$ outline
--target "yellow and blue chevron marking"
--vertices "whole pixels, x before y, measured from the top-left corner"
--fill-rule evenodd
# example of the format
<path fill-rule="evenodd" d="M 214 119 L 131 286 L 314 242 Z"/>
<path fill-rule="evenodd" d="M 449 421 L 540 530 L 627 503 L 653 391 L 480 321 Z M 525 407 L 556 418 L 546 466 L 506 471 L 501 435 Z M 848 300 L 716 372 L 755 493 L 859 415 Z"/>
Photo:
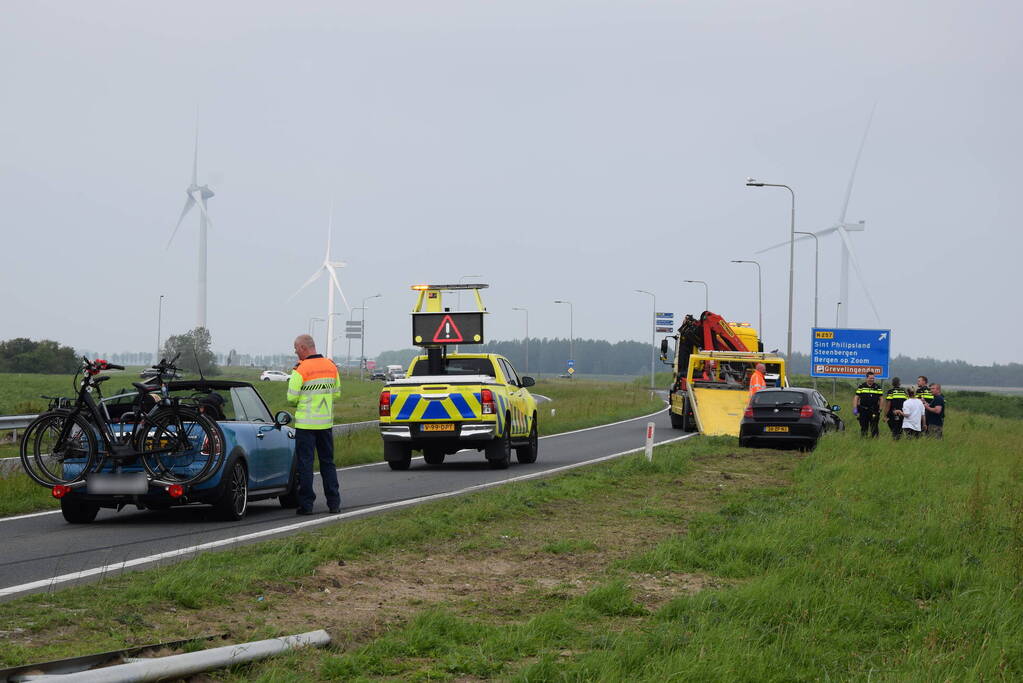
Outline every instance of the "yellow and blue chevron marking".
<path fill-rule="evenodd" d="M 409 420 L 454 420 L 477 419 L 481 412 L 481 401 L 479 393 L 450 393 L 446 397 L 433 399 L 426 398 L 420 393 L 409 393 L 393 395 L 391 410 L 396 420 L 404 421 Z"/>

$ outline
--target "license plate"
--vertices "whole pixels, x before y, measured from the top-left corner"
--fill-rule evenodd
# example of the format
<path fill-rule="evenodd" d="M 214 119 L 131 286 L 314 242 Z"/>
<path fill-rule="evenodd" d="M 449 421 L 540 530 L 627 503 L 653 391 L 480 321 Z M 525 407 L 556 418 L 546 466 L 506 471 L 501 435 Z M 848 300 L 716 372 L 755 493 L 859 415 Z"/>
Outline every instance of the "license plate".
<path fill-rule="evenodd" d="M 778 432 L 785 433 L 789 432 L 789 426 L 766 426 L 764 429 L 765 432 Z"/>
<path fill-rule="evenodd" d="M 144 494 L 148 492 L 149 486 L 145 472 L 116 474 L 112 473 L 99 473 L 88 476 L 86 490 L 91 494 L 121 495 Z"/>
<path fill-rule="evenodd" d="M 440 424 L 426 424 L 422 425 L 422 431 L 429 432 L 446 432 L 455 430 L 455 425 L 452 423 L 442 423 Z"/>

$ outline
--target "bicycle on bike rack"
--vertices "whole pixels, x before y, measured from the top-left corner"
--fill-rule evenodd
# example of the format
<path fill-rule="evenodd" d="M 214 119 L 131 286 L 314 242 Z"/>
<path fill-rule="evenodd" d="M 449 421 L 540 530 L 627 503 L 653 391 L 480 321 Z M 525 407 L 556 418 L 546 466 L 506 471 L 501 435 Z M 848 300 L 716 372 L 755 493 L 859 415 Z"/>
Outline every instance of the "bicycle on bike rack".
<path fill-rule="evenodd" d="M 98 375 L 105 370 L 124 370 L 122 366 L 99 359 L 91 361 L 83 357 L 83 375 L 76 400 L 53 398 L 49 409 L 30 424 L 23 434 L 20 451 L 22 466 L 30 477 L 43 486 L 73 488 L 84 485 L 89 477 L 105 470 L 120 471 L 123 466 L 141 463 L 149 483 L 166 486 L 199 484 L 214 476 L 224 457 L 224 437 L 218 425 L 194 407 L 171 395 L 164 378 L 177 370 L 172 361 L 162 360 L 154 367 L 156 384 L 132 383 L 138 392 L 133 410 L 124 414 L 115 423 L 103 403 L 100 384 L 111 377 Z"/>

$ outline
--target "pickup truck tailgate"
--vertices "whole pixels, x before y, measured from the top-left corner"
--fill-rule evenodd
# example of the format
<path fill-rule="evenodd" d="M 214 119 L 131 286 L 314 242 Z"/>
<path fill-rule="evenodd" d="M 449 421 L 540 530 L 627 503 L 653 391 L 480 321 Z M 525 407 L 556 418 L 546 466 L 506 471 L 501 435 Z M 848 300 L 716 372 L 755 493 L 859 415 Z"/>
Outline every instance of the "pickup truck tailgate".
<path fill-rule="evenodd" d="M 477 385 L 465 386 L 441 384 L 429 384 L 409 386 L 388 386 L 391 393 L 391 421 L 449 421 L 478 420 L 482 418 L 481 411 L 480 387 Z"/>

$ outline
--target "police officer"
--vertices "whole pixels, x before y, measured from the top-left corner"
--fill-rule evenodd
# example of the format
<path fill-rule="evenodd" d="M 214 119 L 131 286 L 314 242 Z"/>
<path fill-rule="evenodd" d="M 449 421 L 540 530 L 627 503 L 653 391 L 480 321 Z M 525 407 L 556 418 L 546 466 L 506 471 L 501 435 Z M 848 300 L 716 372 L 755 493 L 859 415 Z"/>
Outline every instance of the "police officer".
<path fill-rule="evenodd" d="M 338 479 L 333 457 L 333 398 L 340 396 L 340 379 L 337 367 L 334 363 L 316 352 L 315 343 L 310 335 L 304 334 L 295 338 L 294 349 L 299 359 L 289 378 L 287 393 L 288 402 L 296 405 L 295 431 L 299 505 L 295 513 L 299 515 L 310 515 L 315 498 L 312 465 L 315 450 L 319 458 L 321 479 L 328 508 L 331 513 L 339 513 L 341 503 Z"/>
<path fill-rule="evenodd" d="M 865 377 L 865 381 L 858 386 L 854 395 L 853 412 L 857 416 L 861 429 L 861 436 L 866 438 L 869 428 L 871 437 L 878 437 L 881 401 L 884 392 L 879 384 L 875 384 L 875 373 L 868 372 Z"/>
<path fill-rule="evenodd" d="M 897 440 L 901 438 L 902 434 L 902 418 L 897 411 L 901 411 L 903 404 L 908 396 L 901 384 L 900 378 L 896 377 L 892 379 L 892 387 L 885 393 L 882 410 L 892 434 L 893 439 Z"/>
<path fill-rule="evenodd" d="M 934 397 L 934 396 L 930 388 L 928 378 L 925 376 L 918 376 L 917 385 L 915 388 L 915 396 L 923 402 L 925 407 L 925 414 L 929 417 L 930 413 L 926 412 L 926 407 L 929 406 Z M 926 426 L 923 430 L 926 431 Z"/>

